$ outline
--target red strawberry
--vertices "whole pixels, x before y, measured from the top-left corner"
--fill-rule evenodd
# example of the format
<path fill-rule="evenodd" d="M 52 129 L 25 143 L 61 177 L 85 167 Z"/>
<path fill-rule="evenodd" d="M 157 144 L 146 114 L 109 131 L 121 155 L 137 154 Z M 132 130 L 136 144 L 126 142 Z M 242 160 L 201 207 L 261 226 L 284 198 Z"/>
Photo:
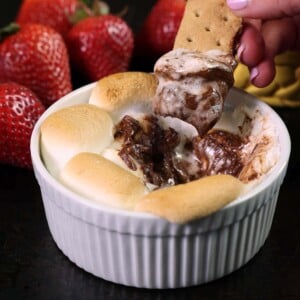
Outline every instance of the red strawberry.
<path fill-rule="evenodd" d="M 64 36 L 67 35 L 66 34 L 72 26 L 71 17 L 75 12 L 78 5 L 78 0 L 24 0 L 21 5 L 16 19 L 17 23 L 22 25 L 28 23 L 38 23 L 50 26 Z"/>
<path fill-rule="evenodd" d="M 185 7 L 186 1 L 184 0 L 158 0 L 152 9 L 142 25 L 141 29 L 137 36 L 136 41 L 137 54 L 143 56 L 153 56 L 157 57 L 169 51 L 173 48 L 174 41 L 182 19 Z"/>
<path fill-rule="evenodd" d="M 0 83 L 0 163 L 26 168 L 32 168 L 30 152 L 30 139 L 33 128 L 36 122 L 44 111 L 44 107 L 35 94 L 31 90 L 24 86 L 11 82 L 7 83 Z"/>
<path fill-rule="evenodd" d="M 66 39 L 72 64 L 78 69 L 86 75 L 89 80 L 95 81 L 107 75 L 118 72 L 127 71 L 132 55 L 134 45 L 133 38 L 133 33 L 131 29 L 123 19 L 117 16 L 112 15 L 108 15 L 89 17 L 82 20 L 72 27 L 68 34 Z"/>
<path fill-rule="evenodd" d="M 25 85 L 35 92 L 41 101 L 47 106 L 51 104 L 72 90 L 70 70 L 69 59 L 65 44 L 60 34 L 50 27 L 39 24 L 26 24 L 21 27 L 19 31 L 5 38 L 0 45 L 0 82 L 13 81 Z"/>

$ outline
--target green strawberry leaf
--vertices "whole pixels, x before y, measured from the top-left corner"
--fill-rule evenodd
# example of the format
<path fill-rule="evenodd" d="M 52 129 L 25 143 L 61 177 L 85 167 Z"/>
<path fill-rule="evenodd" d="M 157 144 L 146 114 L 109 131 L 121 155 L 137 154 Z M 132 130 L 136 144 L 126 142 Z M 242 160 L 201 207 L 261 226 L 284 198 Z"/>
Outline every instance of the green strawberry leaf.
<path fill-rule="evenodd" d="M 19 31 L 20 30 L 20 26 L 16 23 L 13 22 L 11 23 L 6 26 L 2 28 L 0 28 L 0 42 L 6 37 Z"/>
<path fill-rule="evenodd" d="M 72 24 L 75 24 L 89 16 L 91 15 L 87 12 L 87 10 L 83 8 L 78 8 L 80 9 L 76 9 L 73 15 L 70 16 L 70 20 Z"/>
<path fill-rule="evenodd" d="M 108 4 L 106 2 L 98 0 L 81 0 L 79 5 L 78 6 L 78 7 L 74 13 L 70 18 L 70 22 L 71 21 L 73 25 L 84 19 L 90 16 L 97 16 L 106 15 L 110 13 L 110 8 Z"/>

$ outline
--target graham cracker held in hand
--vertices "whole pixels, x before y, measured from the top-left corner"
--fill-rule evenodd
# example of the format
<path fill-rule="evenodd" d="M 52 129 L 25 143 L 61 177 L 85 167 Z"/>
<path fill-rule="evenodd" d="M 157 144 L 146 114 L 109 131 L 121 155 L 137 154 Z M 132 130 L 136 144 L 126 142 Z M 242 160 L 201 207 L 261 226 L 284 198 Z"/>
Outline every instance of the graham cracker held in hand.
<path fill-rule="evenodd" d="M 174 48 L 183 48 L 195 51 L 204 52 L 211 50 L 220 50 L 230 54 L 234 54 L 235 47 L 234 43 L 237 35 L 240 31 L 242 26 L 242 19 L 233 14 L 227 5 L 225 0 L 188 0 L 186 6 L 184 15 L 174 43 Z"/>

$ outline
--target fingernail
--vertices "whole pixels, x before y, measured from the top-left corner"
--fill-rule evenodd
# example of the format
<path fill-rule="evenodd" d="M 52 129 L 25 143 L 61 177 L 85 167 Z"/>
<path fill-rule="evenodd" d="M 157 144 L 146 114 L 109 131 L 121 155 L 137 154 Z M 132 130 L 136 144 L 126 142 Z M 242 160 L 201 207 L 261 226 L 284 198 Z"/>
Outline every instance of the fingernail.
<path fill-rule="evenodd" d="M 248 4 L 248 0 L 227 0 L 227 5 L 233 10 L 238 10 L 246 8 Z"/>
<path fill-rule="evenodd" d="M 242 60 L 243 52 L 244 54 L 245 47 L 242 43 L 238 48 L 237 52 L 237 56 L 240 61 Z"/>
<path fill-rule="evenodd" d="M 252 83 L 253 79 L 254 81 L 255 79 L 259 74 L 258 68 L 254 67 L 256 68 L 251 69 L 250 76 L 250 80 Z"/>

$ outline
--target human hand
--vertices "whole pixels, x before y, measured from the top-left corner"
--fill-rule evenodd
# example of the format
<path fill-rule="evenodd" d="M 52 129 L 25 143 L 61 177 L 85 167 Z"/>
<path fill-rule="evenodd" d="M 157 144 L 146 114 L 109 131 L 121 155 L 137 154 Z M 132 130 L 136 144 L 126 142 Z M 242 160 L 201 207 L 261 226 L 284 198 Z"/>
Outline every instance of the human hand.
<path fill-rule="evenodd" d="M 268 85 L 273 79 L 275 75 L 275 67 L 274 56 L 287 50 L 300 50 L 300 1 L 298 0 L 242 0 L 227 0 L 228 5 L 236 15 L 243 17 L 245 22 L 245 27 L 239 42 L 238 55 L 241 62 L 249 67 L 250 73 L 250 79 L 252 83 L 258 87 L 263 87 Z"/>

